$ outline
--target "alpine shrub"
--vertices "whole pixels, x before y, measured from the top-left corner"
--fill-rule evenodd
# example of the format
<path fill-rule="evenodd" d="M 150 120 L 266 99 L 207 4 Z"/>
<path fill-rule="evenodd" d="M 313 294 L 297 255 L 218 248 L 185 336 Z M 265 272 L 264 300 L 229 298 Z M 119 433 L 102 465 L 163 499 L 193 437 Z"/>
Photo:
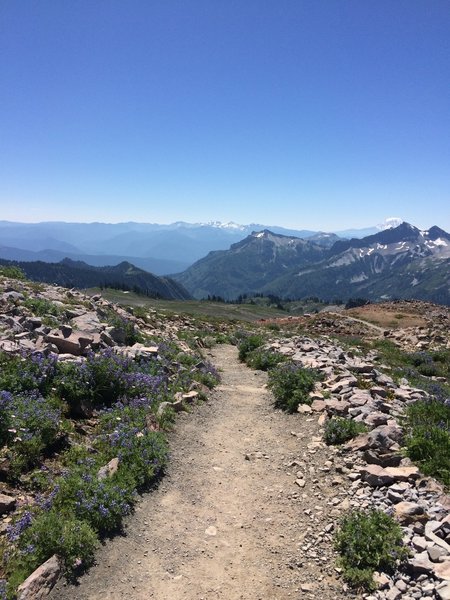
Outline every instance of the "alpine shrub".
<path fill-rule="evenodd" d="M 319 372 L 312 369 L 303 368 L 292 362 L 288 362 L 280 364 L 269 371 L 269 377 L 268 386 L 271 390 L 275 399 L 274 403 L 276 408 L 280 408 L 290 413 L 296 412 L 300 404 L 311 404 L 311 399 L 308 394 L 314 390 L 315 385 L 322 377 Z"/>
<path fill-rule="evenodd" d="M 373 571 L 378 570 L 385 570 L 390 571 L 394 570 L 398 563 L 408 556 L 408 550 L 403 545 L 402 540 L 403 534 L 400 525 L 390 516 L 379 510 L 374 510 L 367 512 L 356 510 L 344 516 L 335 535 L 335 547 L 340 555 L 338 562 L 342 568 L 344 577 L 353 587 L 366 589 L 370 591 L 377 589 L 373 580 Z"/>
<path fill-rule="evenodd" d="M 325 442 L 329 445 L 337 445 L 342 444 L 349 440 L 368 430 L 364 423 L 358 422 L 351 419 L 347 419 L 340 417 L 329 419 L 325 424 L 324 436 Z"/>
<path fill-rule="evenodd" d="M 238 345 L 239 355 L 239 361 L 244 362 L 248 354 L 258 348 L 264 344 L 264 338 L 260 335 L 250 335 L 245 337 L 240 341 Z"/>
<path fill-rule="evenodd" d="M 432 399 L 430 400 L 420 400 L 411 404 L 406 408 L 405 419 L 405 428 L 406 432 L 405 443 L 408 455 L 413 461 L 418 463 L 423 473 L 437 478 L 447 486 L 450 486 L 450 398 L 443 401 Z"/>
<path fill-rule="evenodd" d="M 254 369 L 265 371 L 267 371 L 273 368 L 277 365 L 286 360 L 286 357 L 281 354 L 258 348 L 247 354 L 245 361 L 248 366 Z"/>

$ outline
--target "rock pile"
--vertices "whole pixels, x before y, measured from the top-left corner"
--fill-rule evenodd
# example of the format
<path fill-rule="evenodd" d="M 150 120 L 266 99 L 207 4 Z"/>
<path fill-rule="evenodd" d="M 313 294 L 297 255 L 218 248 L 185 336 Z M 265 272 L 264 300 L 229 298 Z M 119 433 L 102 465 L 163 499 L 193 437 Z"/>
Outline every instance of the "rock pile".
<path fill-rule="evenodd" d="M 318 369 L 326 376 L 311 394 L 312 403 L 310 407 L 300 405 L 299 412 L 317 413 L 322 424 L 327 418 L 338 416 L 364 423 L 369 431 L 353 439 L 342 448 L 329 448 L 337 454 L 333 462 L 329 461 L 328 470 L 335 469 L 337 478 L 345 475 L 349 481 L 348 491 L 340 492 L 337 480 L 336 498 L 331 499 L 330 517 L 336 517 L 349 508 L 377 508 L 395 517 L 404 529 L 404 541 L 412 553 L 403 569 L 394 575 L 376 574 L 379 590 L 367 598 L 393 600 L 403 599 L 408 600 L 430 597 L 445 600 L 450 599 L 450 498 L 436 481 L 422 476 L 418 469 L 400 452 L 403 433 L 400 417 L 406 404 L 426 397 L 426 392 L 407 385 L 398 385 L 373 364 L 374 354 L 370 353 L 364 358 L 335 344 L 330 338 L 314 339 L 306 337 L 296 337 L 271 343 L 271 348 L 303 366 Z M 303 550 L 317 552 L 317 543 L 328 537 L 335 524 L 331 519 L 328 530 L 321 531 L 321 538 Z M 297 482 L 300 488 L 304 482 L 300 476 Z M 324 443 L 316 440 L 317 445 Z"/>
<path fill-rule="evenodd" d="M 134 316 L 132 309 L 128 311 L 106 300 L 100 295 L 88 296 L 77 290 L 0 278 L 0 350 L 8 353 L 33 352 L 54 353 L 59 355 L 57 360 L 72 360 L 85 355 L 91 350 L 95 351 L 108 348 L 116 348 L 133 356 L 137 353 L 153 352 L 141 343 L 135 343 L 125 349 L 127 342 L 126 331 L 149 337 L 156 337 L 175 341 L 184 348 L 178 337 L 179 331 L 192 331 L 196 329 L 191 319 L 184 317 L 161 318 L 154 310 L 148 310 L 145 319 Z M 44 307 L 48 307 L 51 313 L 38 316 L 32 308 L 40 303 Z M 115 319 L 111 323 L 111 315 Z"/>

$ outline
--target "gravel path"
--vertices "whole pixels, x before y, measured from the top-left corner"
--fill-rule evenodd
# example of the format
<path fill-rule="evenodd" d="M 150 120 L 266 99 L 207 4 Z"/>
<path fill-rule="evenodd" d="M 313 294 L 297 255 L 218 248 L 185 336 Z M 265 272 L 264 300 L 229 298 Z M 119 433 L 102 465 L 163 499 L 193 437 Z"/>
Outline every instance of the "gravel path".
<path fill-rule="evenodd" d="M 335 469 L 333 452 L 313 438 L 318 435 L 317 415 L 287 415 L 272 409 L 270 395 L 264 387 L 267 379 L 266 373 L 250 370 L 238 362 L 236 347 L 217 346 L 209 357 L 222 372 L 222 382 L 209 401 L 178 417 L 175 431 L 170 434 L 171 456 L 166 475 L 156 490 L 143 496 L 134 513 L 128 520 L 125 534 L 107 542 L 97 554 L 97 564 L 74 586 L 60 582 L 49 597 L 55 600 L 153 599 L 158 600 L 237 600 L 306 599 L 337 600 L 350 597 L 335 576 L 331 543 L 331 514 L 336 513 L 336 505 L 347 497 L 343 484 Z M 295 483 L 301 479 L 303 487 Z"/>

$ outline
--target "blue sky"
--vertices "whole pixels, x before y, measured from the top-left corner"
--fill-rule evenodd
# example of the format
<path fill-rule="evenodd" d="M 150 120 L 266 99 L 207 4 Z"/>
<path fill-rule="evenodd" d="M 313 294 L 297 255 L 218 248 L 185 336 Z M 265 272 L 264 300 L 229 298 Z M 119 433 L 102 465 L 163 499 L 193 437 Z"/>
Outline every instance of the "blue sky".
<path fill-rule="evenodd" d="M 0 0 L 0 219 L 31 221 L 47 220 L 168 222 L 221 220 L 327 230 L 378 224 L 386 217 L 398 216 L 422 228 L 436 223 L 450 231 L 450 3 L 446 0 L 42 0 Z"/>

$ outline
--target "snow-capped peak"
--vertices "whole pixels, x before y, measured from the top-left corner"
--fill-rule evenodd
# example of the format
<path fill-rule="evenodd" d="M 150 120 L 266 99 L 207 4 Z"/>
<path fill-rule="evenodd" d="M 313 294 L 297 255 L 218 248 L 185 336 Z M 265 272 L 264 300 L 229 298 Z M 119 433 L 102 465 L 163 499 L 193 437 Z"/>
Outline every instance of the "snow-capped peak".
<path fill-rule="evenodd" d="M 201 223 L 201 225 L 203 225 L 213 227 L 219 229 L 225 229 L 237 231 L 240 230 L 245 230 L 246 226 L 230 221 L 231 222 L 212 221 L 210 221 L 206 223 Z"/>
<path fill-rule="evenodd" d="M 382 224 L 377 225 L 377 229 L 381 230 L 381 231 L 394 228 L 397 227 L 403 223 L 403 219 L 398 217 L 387 217 Z"/>

